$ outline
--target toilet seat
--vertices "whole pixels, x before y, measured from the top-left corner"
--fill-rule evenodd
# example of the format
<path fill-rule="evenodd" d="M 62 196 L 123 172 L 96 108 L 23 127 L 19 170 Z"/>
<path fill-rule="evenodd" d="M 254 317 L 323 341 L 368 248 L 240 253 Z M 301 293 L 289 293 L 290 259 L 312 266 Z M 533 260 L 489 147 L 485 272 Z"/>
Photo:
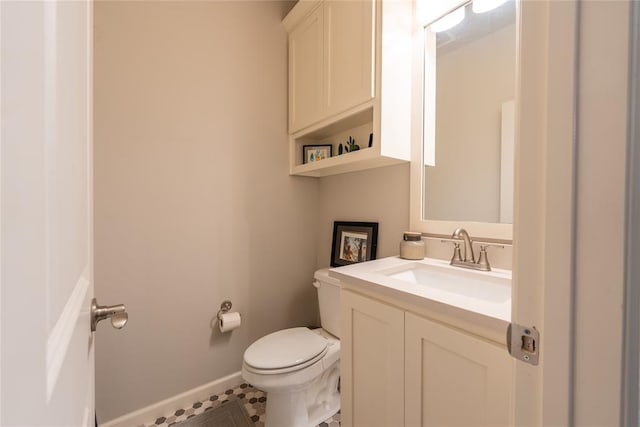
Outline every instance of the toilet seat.
<path fill-rule="evenodd" d="M 305 327 L 298 327 L 278 331 L 265 336 L 253 343 L 245 352 L 244 357 L 245 367 L 254 373 L 267 374 L 280 374 L 300 370 L 315 363 L 323 357 L 328 351 L 329 343 L 327 339 Z"/>

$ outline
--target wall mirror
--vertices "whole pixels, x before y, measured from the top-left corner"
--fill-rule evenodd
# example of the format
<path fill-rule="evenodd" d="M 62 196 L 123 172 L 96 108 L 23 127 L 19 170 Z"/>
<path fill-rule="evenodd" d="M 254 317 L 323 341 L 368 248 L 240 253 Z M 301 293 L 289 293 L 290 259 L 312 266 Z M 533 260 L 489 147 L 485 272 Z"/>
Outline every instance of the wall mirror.
<path fill-rule="evenodd" d="M 431 234 L 450 234 L 457 226 L 464 226 L 473 236 L 507 240 L 512 239 L 514 150 L 516 57 L 517 20 L 515 0 L 475 0 L 471 2 L 452 1 L 440 2 L 425 0 L 422 7 L 429 9 L 430 4 L 437 3 L 441 10 L 445 2 L 451 8 L 435 17 L 433 8 L 429 11 L 431 15 L 423 30 L 421 67 L 422 99 L 422 129 L 414 133 L 414 150 L 412 172 L 412 228 Z"/>

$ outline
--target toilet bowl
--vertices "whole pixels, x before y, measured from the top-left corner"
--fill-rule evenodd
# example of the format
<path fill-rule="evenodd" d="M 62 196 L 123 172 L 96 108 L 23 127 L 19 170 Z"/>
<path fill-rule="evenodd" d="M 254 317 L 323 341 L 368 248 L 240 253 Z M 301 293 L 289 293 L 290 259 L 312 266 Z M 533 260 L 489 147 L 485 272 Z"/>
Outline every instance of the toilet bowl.
<path fill-rule="evenodd" d="M 327 268 L 316 271 L 314 285 L 318 290 L 321 324 L 323 328 L 313 329 L 299 327 L 281 330 L 262 337 L 248 347 L 244 354 L 242 369 L 242 376 L 249 383 L 267 393 L 266 418 L 265 427 L 308 427 L 315 426 L 334 415 L 340 408 L 340 395 L 338 390 L 339 376 L 340 336 L 339 309 L 339 281 L 329 278 Z"/>

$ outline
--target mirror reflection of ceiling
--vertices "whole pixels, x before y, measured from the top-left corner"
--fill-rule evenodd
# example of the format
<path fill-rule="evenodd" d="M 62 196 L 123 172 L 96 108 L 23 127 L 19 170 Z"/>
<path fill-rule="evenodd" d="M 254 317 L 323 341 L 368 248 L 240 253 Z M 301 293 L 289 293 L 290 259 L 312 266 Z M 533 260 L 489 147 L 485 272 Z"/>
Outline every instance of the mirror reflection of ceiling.
<path fill-rule="evenodd" d="M 438 54 L 446 54 L 466 44 L 471 41 L 479 39 L 515 22 L 516 7 L 514 0 L 508 0 L 503 4 L 487 13 L 476 13 L 472 12 L 472 3 L 468 3 L 465 7 L 465 19 L 459 24 L 445 31 L 436 33 L 436 43 Z"/>

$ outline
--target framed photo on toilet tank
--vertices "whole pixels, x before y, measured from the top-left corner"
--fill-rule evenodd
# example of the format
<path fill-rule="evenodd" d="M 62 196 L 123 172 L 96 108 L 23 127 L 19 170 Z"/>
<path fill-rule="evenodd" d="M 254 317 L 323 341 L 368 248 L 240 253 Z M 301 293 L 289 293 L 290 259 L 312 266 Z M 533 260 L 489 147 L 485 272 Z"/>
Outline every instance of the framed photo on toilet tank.
<path fill-rule="evenodd" d="M 331 256 L 331 266 L 335 267 L 347 265 L 376 259 L 378 223 L 370 222 L 335 221 L 333 229 L 332 249 Z"/>

